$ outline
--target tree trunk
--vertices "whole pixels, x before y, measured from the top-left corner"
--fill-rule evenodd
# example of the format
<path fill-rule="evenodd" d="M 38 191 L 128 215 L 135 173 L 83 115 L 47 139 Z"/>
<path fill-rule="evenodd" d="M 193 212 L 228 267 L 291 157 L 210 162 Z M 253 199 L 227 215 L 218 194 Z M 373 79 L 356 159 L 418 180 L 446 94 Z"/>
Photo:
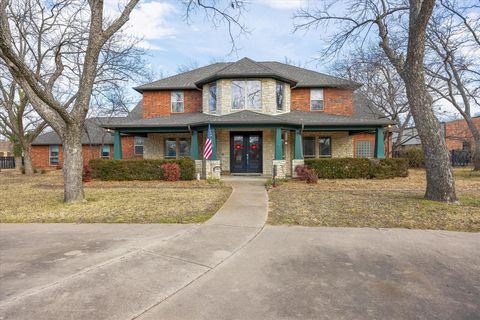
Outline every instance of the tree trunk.
<path fill-rule="evenodd" d="M 427 184 L 425 198 L 431 200 L 449 202 L 456 202 L 457 200 L 453 175 L 450 164 L 450 157 L 440 124 L 434 113 L 432 106 L 433 102 L 431 97 L 427 90 L 424 73 L 424 65 L 426 30 L 426 26 L 430 17 L 433 7 L 435 1 L 431 0 L 427 1 L 410 0 L 409 34 L 407 54 L 404 72 L 401 74 L 405 81 L 407 95 L 411 110 L 422 144 L 422 148 L 425 155 L 426 176 Z"/>
<path fill-rule="evenodd" d="M 30 144 L 22 147 L 24 155 L 24 166 L 25 174 L 28 175 L 32 175 L 33 173 L 32 157 L 31 152 L 31 146 Z"/>
<path fill-rule="evenodd" d="M 16 170 L 21 172 L 22 170 L 22 159 L 21 155 L 19 158 L 19 156 L 15 156 L 14 159 L 15 164 L 15 168 Z"/>
<path fill-rule="evenodd" d="M 84 201 L 84 192 L 82 179 L 83 165 L 81 135 L 82 129 L 77 127 L 70 126 L 66 130 L 63 142 L 64 166 L 63 165 L 64 181 L 64 203 L 72 203 Z"/>
<path fill-rule="evenodd" d="M 473 120 L 471 116 L 465 116 L 464 114 L 464 118 L 466 121 L 473 138 L 475 142 L 475 148 L 472 161 L 473 161 L 474 171 L 480 171 L 480 132 Z"/>

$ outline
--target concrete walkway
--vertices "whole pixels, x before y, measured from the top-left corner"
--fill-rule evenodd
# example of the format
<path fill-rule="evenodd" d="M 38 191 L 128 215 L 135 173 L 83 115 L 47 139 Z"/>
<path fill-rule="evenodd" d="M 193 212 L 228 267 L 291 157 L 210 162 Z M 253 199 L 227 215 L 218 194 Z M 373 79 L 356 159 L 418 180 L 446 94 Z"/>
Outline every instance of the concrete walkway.
<path fill-rule="evenodd" d="M 140 316 L 203 277 L 232 256 L 256 236 L 264 226 L 267 214 L 268 199 L 262 178 L 232 178 L 225 181 L 233 187 L 232 195 L 214 217 L 203 225 L 160 225 L 140 226 L 142 236 L 132 239 L 127 237 L 137 228 L 124 225 L 116 232 L 112 233 L 116 225 L 25 225 L 33 228 L 32 242 L 21 237 L 22 225 L 1 225 L 1 232 L 6 241 L 1 241 L 2 262 L 0 296 L 0 319 L 131 319 Z"/>
<path fill-rule="evenodd" d="M 203 225 L 47 224 L 0 224 L 0 319 L 153 319 L 276 319 L 478 319 L 480 314 L 480 233 L 471 233 L 394 229 L 348 228 L 316 228 L 281 226 L 264 226 L 268 205 L 266 192 L 261 178 L 231 178 L 225 181 L 235 187 L 231 197 L 213 218 Z"/>

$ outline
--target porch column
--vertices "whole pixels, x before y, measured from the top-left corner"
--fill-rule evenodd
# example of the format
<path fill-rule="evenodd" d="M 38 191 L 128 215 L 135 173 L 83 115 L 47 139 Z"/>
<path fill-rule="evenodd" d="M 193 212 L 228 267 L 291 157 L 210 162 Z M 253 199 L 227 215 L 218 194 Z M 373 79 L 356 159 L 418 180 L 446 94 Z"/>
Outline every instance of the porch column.
<path fill-rule="evenodd" d="M 282 160 L 283 158 L 283 147 L 281 137 L 282 132 L 281 128 L 275 128 L 275 160 Z"/>
<path fill-rule="evenodd" d="M 192 142 L 191 149 L 191 156 L 193 160 L 198 160 L 199 158 L 199 153 L 198 134 L 198 130 L 194 130 L 192 131 L 191 144 Z"/>
<path fill-rule="evenodd" d="M 384 129 L 382 126 L 381 128 L 377 128 L 375 134 L 375 155 L 374 153 L 375 158 L 385 158 L 384 141 Z"/>
<path fill-rule="evenodd" d="M 296 160 L 303 159 L 302 148 L 302 142 L 301 131 L 298 129 L 296 129 L 295 132 L 295 142 L 294 147 L 295 145 L 294 155 L 294 159 Z"/>
<path fill-rule="evenodd" d="M 114 159 L 117 160 L 121 160 L 122 158 L 122 151 L 121 140 L 120 131 L 116 130 L 115 129 L 114 136 Z"/>
<path fill-rule="evenodd" d="M 216 135 L 216 131 L 214 127 L 211 127 L 212 137 L 212 155 L 210 159 L 211 160 L 218 160 L 217 155 L 217 148 Z"/>

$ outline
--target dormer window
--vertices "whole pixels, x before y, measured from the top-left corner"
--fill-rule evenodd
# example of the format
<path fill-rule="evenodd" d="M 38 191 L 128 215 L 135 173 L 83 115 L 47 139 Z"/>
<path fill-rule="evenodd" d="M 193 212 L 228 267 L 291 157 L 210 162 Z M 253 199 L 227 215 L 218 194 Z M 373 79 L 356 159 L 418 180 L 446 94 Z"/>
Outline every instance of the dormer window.
<path fill-rule="evenodd" d="M 276 85 L 276 105 L 277 111 L 282 111 L 284 110 L 285 96 L 284 98 L 285 92 L 285 84 L 280 82 L 277 82 Z"/>
<path fill-rule="evenodd" d="M 172 91 L 171 94 L 171 109 L 172 113 L 180 113 L 184 112 L 184 95 L 183 91 Z"/>
<path fill-rule="evenodd" d="M 215 112 L 217 108 L 217 88 L 216 83 L 214 83 L 209 85 L 209 108 L 210 112 Z"/>
<path fill-rule="evenodd" d="M 255 80 L 244 81 L 242 80 L 233 80 L 231 88 L 232 109 L 238 110 L 245 109 L 262 109 L 261 96 L 261 81 Z"/>
<path fill-rule="evenodd" d="M 314 111 L 323 111 L 324 109 L 323 96 L 323 89 L 311 89 L 310 92 L 310 100 L 311 110 Z"/>

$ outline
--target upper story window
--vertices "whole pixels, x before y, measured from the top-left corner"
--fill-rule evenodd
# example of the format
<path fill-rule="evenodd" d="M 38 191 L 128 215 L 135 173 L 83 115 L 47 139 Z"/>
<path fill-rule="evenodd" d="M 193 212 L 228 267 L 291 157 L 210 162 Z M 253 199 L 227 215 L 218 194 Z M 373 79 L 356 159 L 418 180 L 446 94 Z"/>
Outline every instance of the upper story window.
<path fill-rule="evenodd" d="M 59 145 L 50 145 L 49 148 L 49 161 L 50 165 L 58 165 L 59 163 Z"/>
<path fill-rule="evenodd" d="M 214 83 L 209 85 L 209 110 L 212 112 L 216 111 L 217 107 L 217 88 L 216 83 Z"/>
<path fill-rule="evenodd" d="M 311 89 L 310 92 L 310 100 L 311 110 L 314 111 L 323 111 L 324 109 L 323 96 L 323 89 Z"/>
<path fill-rule="evenodd" d="M 231 97 L 232 99 L 232 109 L 239 110 L 248 108 L 249 109 L 261 109 L 262 106 L 261 101 L 261 81 L 255 80 L 250 80 L 246 81 L 240 80 L 233 80 L 232 83 Z"/>
<path fill-rule="evenodd" d="M 144 151 L 144 138 L 142 137 L 134 137 L 134 154 L 137 155 L 143 155 Z"/>
<path fill-rule="evenodd" d="M 280 111 L 284 110 L 285 98 L 285 84 L 280 82 L 277 82 L 276 85 L 276 106 L 278 111 Z"/>
<path fill-rule="evenodd" d="M 184 112 L 184 95 L 183 91 L 172 91 L 171 94 L 171 111 L 175 113 L 179 113 Z"/>

